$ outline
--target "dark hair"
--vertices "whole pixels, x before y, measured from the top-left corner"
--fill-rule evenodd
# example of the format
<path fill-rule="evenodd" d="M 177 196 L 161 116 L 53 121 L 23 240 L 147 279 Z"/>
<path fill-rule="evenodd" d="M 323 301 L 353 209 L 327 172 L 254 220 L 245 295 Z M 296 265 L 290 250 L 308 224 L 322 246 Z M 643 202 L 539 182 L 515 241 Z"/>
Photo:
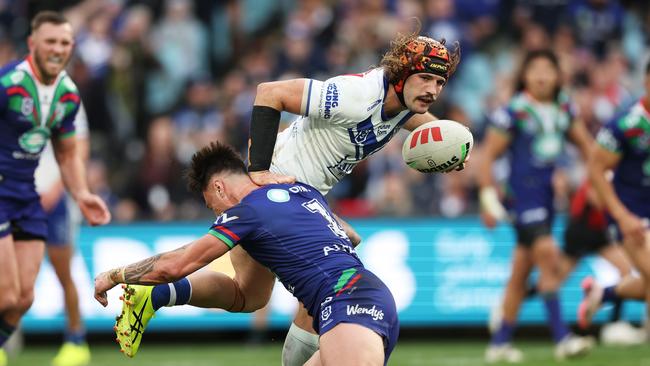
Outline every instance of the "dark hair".
<path fill-rule="evenodd" d="M 544 58 L 550 61 L 556 70 L 559 79 L 554 91 L 554 99 L 557 99 L 559 95 L 562 88 L 561 76 L 562 74 L 561 69 L 558 58 L 553 51 L 545 49 L 540 50 L 536 50 L 528 52 L 525 57 L 523 61 L 516 80 L 516 88 L 515 90 L 519 92 L 525 90 L 525 81 L 524 79 L 526 71 L 531 63 L 535 60 L 539 58 Z"/>
<path fill-rule="evenodd" d="M 53 11 L 41 11 L 36 14 L 32 20 L 31 25 L 32 32 L 36 31 L 40 26 L 46 23 L 51 23 L 57 25 L 68 23 L 68 21 L 61 13 Z"/>
<path fill-rule="evenodd" d="M 202 193 L 207 186 L 211 177 L 215 174 L 226 172 L 236 174 L 247 174 L 246 167 L 240 155 L 229 145 L 215 141 L 204 147 L 197 152 L 192 156 L 190 167 L 185 176 L 188 189 L 194 193 Z"/>
<path fill-rule="evenodd" d="M 649 74 L 650 74 L 650 61 L 647 62 L 649 63 L 647 63 L 645 71 L 646 71 L 646 75 Z"/>

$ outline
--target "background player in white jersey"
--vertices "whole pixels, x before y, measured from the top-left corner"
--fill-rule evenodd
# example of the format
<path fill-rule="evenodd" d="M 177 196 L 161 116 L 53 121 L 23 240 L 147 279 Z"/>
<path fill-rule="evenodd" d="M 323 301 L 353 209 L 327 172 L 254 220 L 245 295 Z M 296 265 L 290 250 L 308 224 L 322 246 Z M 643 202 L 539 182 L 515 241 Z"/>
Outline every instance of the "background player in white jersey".
<path fill-rule="evenodd" d="M 48 235 L 46 242 L 47 254 L 63 290 L 67 325 L 64 337 L 64 343 L 52 362 L 52 366 L 76 366 L 87 365 L 90 360 L 90 352 L 85 339 L 85 332 L 81 317 L 79 305 L 78 292 L 73 278 L 71 265 L 74 252 L 74 243 L 81 219 L 77 208 L 72 203 L 66 192 L 54 154 L 51 144 L 48 144 L 42 154 L 35 176 L 36 189 L 41 198 L 41 204 L 47 215 Z M 88 160 L 89 153 L 88 126 L 87 116 L 82 103 L 74 121 L 75 127 L 78 151 L 84 162 Z"/>
<path fill-rule="evenodd" d="M 397 37 L 377 68 L 358 74 L 341 75 L 322 82 L 308 79 L 296 79 L 264 83 L 258 86 L 252 116 L 250 138 L 249 172 L 254 182 L 260 185 L 275 183 L 289 183 L 295 180 L 309 184 L 325 194 L 361 161 L 381 148 L 402 128 L 413 130 L 423 123 L 436 119 L 428 111 L 453 73 L 460 59 L 459 45 L 450 52 L 444 43 L 414 33 Z M 274 275 L 254 260 L 242 248 L 235 248 L 230 255 L 236 272 L 234 280 L 224 274 L 207 271 L 199 272 L 170 286 L 161 284 L 152 290 L 151 297 L 154 302 L 169 305 L 189 304 L 197 306 L 222 308 L 233 312 L 253 311 L 262 307 L 268 302 L 274 283 Z M 311 326 L 312 320 L 301 307 L 289 331 L 283 351 L 283 364 L 288 365 L 301 365 L 318 349 L 318 338 Z M 282 110 L 302 116 L 277 136 Z M 192 293 L 190 297 L 182 297 L 185 302 L 171 296 L 172 292 Z M 353 242 L 356 235 L 347 224 L 341 222 Z"/>
<path fill-rule="evenodd" d="M 44 252 L 44 240 L 47 235 L 46 220 L 34 183 L 34 174 L 40 155 L 48 140 L 52 141 L 56 158 L 66 187 L 91 225 L 101 225 L 110 222 L 110 214 L 104 202 L 88 190 L 83 164 L 78 154 L 73 121 L 79 106 L 79 98 L 76 87 L 64 71 L 71 54 L 74 43 L 72 27 L 60 14 L 52 12 L 41 12 L 35 16 L 32 22 L 32 32 L 28 40 L 29 54 L 26 59 L 11 64 L 0 70 L 0 281 L 0 347 L 9 338 L 33 302 L 34 285 Z M 0 365 L 6 364 L 4 352 L 0 351 Z"/>

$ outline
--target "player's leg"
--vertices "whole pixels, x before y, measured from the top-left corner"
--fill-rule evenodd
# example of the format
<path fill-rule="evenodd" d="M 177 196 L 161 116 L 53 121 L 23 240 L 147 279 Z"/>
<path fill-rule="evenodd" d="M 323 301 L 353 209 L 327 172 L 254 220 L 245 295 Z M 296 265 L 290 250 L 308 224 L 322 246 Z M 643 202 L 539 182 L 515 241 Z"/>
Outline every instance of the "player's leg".
<path fill-rule="evenodd" d="M 15 249 L 12 236 L 7 233 L 0 239 L 0 294 L 2 294 L 0 297 L 0 349 L 9 338 L 15 329 L 16 323 L 9 323 L 5 318 L 5 314 L 16 307 L 20 294 L 20 289 L 17 263 Z"/>
<path fill-rule="evenodd" d="M 283 366 L 292 366 L 304 364 L 319 348 L 319 337 L 313 329 L 313 321 L 312 317 L 308 315 L 307 311 L 301 303 L 299 303 L 297 312 L 286 336 L 282 352 L 282 362 Z"/>
<path fill-rule="evenodd" d="M 555 344 L 555 358 L 562 359 L 581 356 L 589 352 L 593 347 L 594 343 L 593 339 L 586 337 L 581 337 L 573 335 L 564 321 L 562 317 L 559 299 L 557 292 L 561 282 L 557 268 L 557 261 L 559 257 L 559 250 L 551 236 L 544 231 L 540 230 L 539 232 L 545 232 L 535 239 L 532 250 L 532 255 L 534 263 L 539 268 L 540 274 L 538 285 L 544 304 L 549 324 Z"/>
<path fill-rule="evenodd" d="M 44 254 L 44 242 L 41 240 L 33 240 L 16 240 L 14 244 L 19 281 L 20 290 L 20 294 L 15 306 L 4 313 L 4 321 L 9 324 L 15 327 L 23 316 L 32 305 L 34 297 L 34 286 Z"/>
<path fill-rule="evenodd" d="M 623 246 L 635 267 L 641 276 L 644 287 L 644 296 L 646 303 L 646 318 L 650 318 L 650 231 L 647 231 L 644 240 L 637 240 L 633 238 L 624 238 L 623 242 Z"/>
<path fill-rule="evenodd" d="M 530 249 L 522 244 L 517 244 L 513 252 L 511 273 L 506 286 L 502 306 L 502 314 L 499 324 L 495 327 L 488 347 L 485 354 L 485 358 L 488 363 L 501 362 L 520 362 L 523 358 L 523 354 L 518 350 L 514 348 L 510 345 L 515 330 L 518 313 L 522 302 L 525 298 L 528 278 L 532 269 L 532 262 L 530 258 Z"/>
<path fill-rule="evenodd" d="M 320 337 L 320 348 L 319 357 L 322 365 L 351 366 L 380 366 L 384 365 L 384 347 L 382 337 L 374 331 L 359 324 L 349 323 L 340 323 Z"/>
<path fill-rule="evenodd" d="M 174 283 L 151 286 L 125 286 L 125 292 L 122 298 L 124 302 L 121 314 L 117 318 L 115 329 L 121 349 L 127 356 L 132 357 L 137 353 L 142 337 L 143 332 L 156 311 L 163 306 L 172 306 L 188 304 L 199 307 L 214 308 L 219 308 L 234 312 L 250 312 L 260 309 L 268 303 L 274 283 L 274 277 L 272 273 L 249 256 L 239 245 L 229 252 L 236 273 L 234 279 L 222 273 L 209 270 L 199 271 Z"/>

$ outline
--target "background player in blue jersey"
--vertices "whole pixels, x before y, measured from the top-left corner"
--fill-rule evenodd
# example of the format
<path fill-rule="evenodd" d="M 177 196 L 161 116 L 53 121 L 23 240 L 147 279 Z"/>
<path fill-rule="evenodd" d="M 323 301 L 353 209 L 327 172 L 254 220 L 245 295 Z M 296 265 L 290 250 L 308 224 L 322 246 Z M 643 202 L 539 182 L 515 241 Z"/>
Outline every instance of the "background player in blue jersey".
<path fill-rule="evenodd" d="M 106 291 L 119 283 L 138 284 L 155 284 L 175 281 L 205 266 L 238 245 L 248 252 L 253 258 L 273 272 L 288 290 L 303 303 L 309 314 L 314 316 L 314 327 L 320 336 L 320 350 L 308 361 L 307 365 L 384 365 L 396 343 L 399 328 L 394 300 L 386 285 L 363 266 L 345 232 L 334 218 L 323 196 L 313 187 L 302 183 L 259 186 L 252 182 L 242 159 L 227 145 L 213 143 L 194 154 L 188 176 L 188 186 L 192 191 L 202 193 L 207 206 L 219 215 L 207 234 L 193 242 L 174 251 L 160 254 L 137 263 L 105 272 L 97 276 L 95 284 L 95 296 L 100 303 L 107 306 Z M 143 312 L 164 306 L 153 297 L 151 302 L 142 303 L 142 309 L 135 308 L 124 311 L 117 325 L 122 348 L 126 354 L 131 356 L 137 351 L 145 325 L 141 322 Z M 141 297 L 151 292 L 151 287 L 139 286 L 126 289 L 128 296 Z M 181 296 L 199 295 L 195 292 Z"/>
<path fill-rule="evenodd" d="M 623 286 L 614 286 L 603 289 L 595 287 L 588 296 L 588 302 L 583 306 L 582 317 L 590 318 L 602 301 L 612 301 L 628 292 L 628 296 L 633 295 L 634 291 L 629 291 L 637 285 L 642 284 L 648 315 L 650 315 L 650 231 L 649 227 L 650 213 L 650 62 L 646 68 L 645 85 L 646 95 L 625 113 L 602 127 L 597 136 L 597 143 L 588 162 L 588 171 L 594 187 L 602 198 L 613 221 L 617 239 L 621 241 L 632 262 L 641 276 L 640 280 L 629 281 Z M 613 170 L 614 174 L 611 183 L 606 177 L 607 170 Z"/>
<path fill-rule="evenodd" d="M 593 346 L 589 339 L 573 336 L 562 319 L 557 291 L 562 281 L 557 270 L 559 251 L 551 235 L 551 227 L 553 219 L 553 200 L 552 175 L 567 139 L 574 141 L 585 157 L 592 140 L 583 124 L 577 120 L 569 99 L 561 90 L 561 74 L 558 60 L 552 52 L 543 50 L 530 52 L 524 59 L 515 94 L 506 108 L 495 113 L 483 145 L 482 156 L 483 160 L 479 167 L 479 183 L 481 190 L 482 215 L 487 226 L 494 227 L 497 218 L 504 218 L 505 211 L 498 200 L 492 180 L 493 161 L 507 151 L 510 159 L 510 175 L 508 179 L 508 203 L 513 216 L 517 242 L 513 255 L 512 271 L 506 287 L 503 308 L 503 320 L 494 334 L 485 356 L 487 362 L 520 362 L 523 356 L 521 352 L 510 345 L 515 327 L 518 311 L 526 292 L 528 276 L 535 266 L 540 272 L 537 288 L 543 299 L 555 343 L 555 354 L 557 358 L 571 357 L 585 353 Z"/>
<path fill-rule="evenodd" d="M 110 219 L 110 214 L 101 198 L 88 192 L 83 163 L 77 151 L 73 122 L 79 106 L 79 98 L 76 87 L 63 70 L 70 58 L 74 42 L 72 27 L 59 13 L 43 12 L 36 15 L 32 22 L 32 32 L 28 40 L 29 54 L 25 60 L 7 66 L 0 71 L 0 169 L 0 294 L 0 347 L 4 344 L 32 304 L 34 283 L 44 254 L 44 241 L 47 236 L 47 223 L 34 183 L 34 173 L 41 153 L 48 139 L 52 142 L 63 180 L 68 191 L 78 204 L 83 214 L 91 225 L 106 224 Z M 4 352 L 0 352 L 0 365 L 6 363 Z"/>

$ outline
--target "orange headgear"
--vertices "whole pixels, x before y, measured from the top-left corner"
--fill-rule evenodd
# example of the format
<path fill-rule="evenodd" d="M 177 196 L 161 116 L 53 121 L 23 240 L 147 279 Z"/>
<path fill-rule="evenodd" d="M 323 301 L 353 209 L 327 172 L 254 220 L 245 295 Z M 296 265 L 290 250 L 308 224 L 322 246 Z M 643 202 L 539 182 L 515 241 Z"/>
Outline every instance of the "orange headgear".
<path fill-rule="evenodd" d="M 429 73 L 444 77 L 446 82 L 455 68 L 455 63 L 453 63 L 447 48 L 444 43 L 425 36 L 418 36 L 417 38 L 407 43 L 403 52 L 400 58 L 403 68 L 400 77 L 394 83 L 394 87 L 401 102 L 404 104 L 403 93 L 404 85 L 407 78 L 412 75 L 418 73 Z"/>

